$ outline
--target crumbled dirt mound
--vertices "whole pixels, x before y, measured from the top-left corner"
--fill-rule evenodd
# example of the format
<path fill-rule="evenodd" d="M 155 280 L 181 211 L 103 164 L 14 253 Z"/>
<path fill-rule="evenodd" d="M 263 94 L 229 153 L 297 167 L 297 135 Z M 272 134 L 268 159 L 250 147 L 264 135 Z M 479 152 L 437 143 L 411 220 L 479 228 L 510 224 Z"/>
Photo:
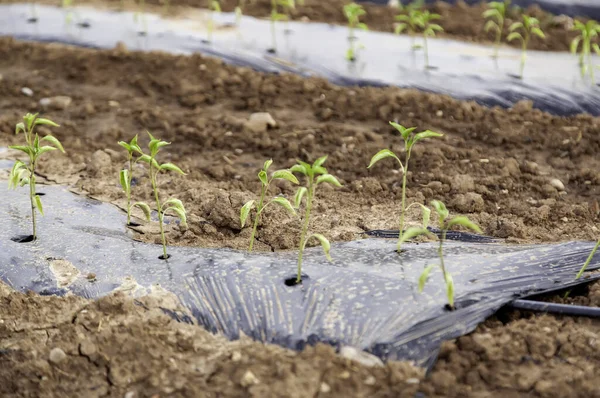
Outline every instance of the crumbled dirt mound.
<path fill-rule="evenodd" d="M 172 309 L 169 295 L 151 295 L 135 299 L 120 293 L 92 301 L 77 297 L 61 297 L 16 293 L 0 282 L 0 396 L 5 397 L 189 397 L 293 397 L 326 396 L 386 397 L 414 396 L 424 372 L 406 363 L 392 362 L 382 367 L 369 367 L 337 355 L 330 346 L 319 345 L 297 352 L 255 342 L 247 338 L 230 342 L 197 326 L 173 321 L 161 308 Z"/>
<path fill-rule="evenodd" d="M 598 203 L 600 188 L 600 119 L 586 115 L 556 117 L 531 108 L 531 103 L 521 102 L 511 109 L 489 108 L 443 96 L 396 88 L 340 88 L 320 79 L 306 79 L 293 75 L 266 75 L 201 56 L 174 56 L 161 53 L 136 53 L 120 48 L 106 52 L 53 45 L 30 44 L 0 38 L 0 146 L 18 142 L 13 129 L 26 111 L 41 111 L 62 126 L 51 130 L 64 144 L 67 153 L 44 157 L 38 171 L 51 182 L 69 183 L 78 191 L 124 207 L 125 199 L 118 182 L 118 170 L 126 166 L 126 155 L 117 142 L 140 134 L 141 145 L 147 145 L 146 128 L 158 137 L 173 142 L 158 155 L 161 162 L 172 161 L 184 169 L 189 175 L 162 174 L 159 178 L 162 197 L 175 196 L 182 200 L 189 212 L 189 229 L 169 228 L 169 240 L 176 245 L 246 248 L 251 230 L 239 226 L 239 210 L 246 200 L 256 198 L 261 188 L 256 175 L 265 160 L 272 157 L 275 168 L 291 167 L 297 159 L 311 160 L 328 153 L 327 168 L 342 181 L 343 188 L 319 187 L 311 228 L 335 241 L 356 239 L 364 229 L 396 229 L 402 178 L 394 163 L 385 161 L 368 171 L 369 158 L 386 146 L 401 154 L 403 147 L 401 138 L 387 122 L 391 120 L 445 134 L 444 138 L 417 144 L 411 159 L 408 188 L 408 201 L 444 200 L 452 212 L 467 214 L 482 226 L 484 233 L 502 238 L 540 242 L 595 238 L 600 210 Z M 257 250 L 291 249 L 298 243 L 299 221 L 274 206 L 264 214 L 258 232 Z M 140 164 L 134 171 L 133 199 L 153 203 L 147 172 Z M 249 129 L 246 122 L 253 112 L 270 112 L 278 126 L 261 131 Z M 42 109 L 38 103 L 42 97 L 69 96 L 73 101 L 66 109 Z M 159 243 L 156 226 L 138 229 L 137 239 Z M 276 182 L 270 194 L 294 195 L 294 187 L 289 182 Z M 22 94 L 22 87 L 33 89 L 32 98 Z M 408 220 L 420 222 L 417 208 Z"/>
<path fill-rule="evenodd" d="M 487 8 L 485 3 L 469 5 L 459 0 L 454 5 L 439 1 L 426 7 L 431 11 L 442 16 L 438 22 L 445 31 L 436 36 L 474 42 L 489 43 L 495 42 L 495 32 L 484 32 L 485 18 L 481 15 Z M 522 9 L 514 9 L 510 11 L 505 22 L 503 41 L 509 33 L 508 29 L 512 22 L 521 21 L 522 12 L 540 19 L 540 26 L 546 34 L 546 39 L 532 37 L 528 49 L 546 51 L 569 51 L 571 40 L 578 34 L 572 31 L 573 19 L 566 16 L 556 16 L 544 11 L 537 5 Z M 349 2 L 345 0 L 305 0 L 303 6 L 298 0 L 295 10 L 290 13 L 290 19 L 346 25 L 347 21 L 343 13 L 343 6 Z M 394 32 L 396 21 L 395 16 L 401 13 L 395 8 L 367 3 L 362 3 L 367 13 L 361 20 L 367 24 L 370 30 L 388 32 Z M 169 0 L 169 9 L 164 8 L 165 0 L 146 0 L 146 10 L 159 13 L 167 13 L 172 16 L 186 14 L 185 7 L 206 8 L 210 1 L 186 0 Z M 271 12 L 271 0 L 250 0 L 245 2 L 244 15 L 268 19 Z M 136 1 L 108 0 L 77 0 L 76 5 L 91 4 L 98 6 L 117 8 L 136 9 Z M 240 2 L 239 0 L 220 0 L 223 12 L 233 12 Z M 41 0 L 37 2 L 57 6 L 55 0 Z M 513 41 L 504 45 L 520 48 L 520 41 Z M 8 3 L 21 2 L 16 0 L 0 0 L 0 3 Z M 578 17 L 581 21 L 586 22 L 588 18 Z"/>

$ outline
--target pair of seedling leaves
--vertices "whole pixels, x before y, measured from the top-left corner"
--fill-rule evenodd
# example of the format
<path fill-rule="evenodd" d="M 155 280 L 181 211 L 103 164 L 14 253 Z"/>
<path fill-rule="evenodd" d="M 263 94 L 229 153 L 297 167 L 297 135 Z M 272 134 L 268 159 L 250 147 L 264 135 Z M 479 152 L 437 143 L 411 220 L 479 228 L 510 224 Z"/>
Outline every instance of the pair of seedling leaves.
<path fill-rule="evenodd" d="M 180 219 L 183 226 L 187 226 L 186 212 L 183 204 L 179 199 L 171 198 L 163 203 L 160 202 L 157 187 L 157 177 L 161 171 L 172 171 L 182 175 L 186 175 L 180 168 L 172 163 L 165 163 L 161 164 L 155 159 L 161 147 L 170 145 L 170 143 L 153 137 L 151 133 L 147 132 L 150 139 L 148 146 L 151 154 L 145 154 L 137 143 L 138 137 L 137 135 L 128 143 L 121 141 L 117 143 L 128 151 L 129 170 L 125 169 L 120 171 L 120 183 L 127 196 L 127 205 L 128 223 L 129 225 L 132 207 L 136 207 L 142 210 L 147 221 L 150 221 L 151 211 L 149 205 L 144 202 L 137 202 L 132 205 L 130 205 L 132 173 L 134 163 L 140 161 L 148 164 L 150 168 L 150 179 L 156 200 L 157 210 L 159 214 L 159 220 L 161 224 L 161 235 L 165 236 L 162 231 L 162 219 L 167 212 L 172 212 Z M 137 159 L 133 160 L 136 153 L 140 155 Z"/>

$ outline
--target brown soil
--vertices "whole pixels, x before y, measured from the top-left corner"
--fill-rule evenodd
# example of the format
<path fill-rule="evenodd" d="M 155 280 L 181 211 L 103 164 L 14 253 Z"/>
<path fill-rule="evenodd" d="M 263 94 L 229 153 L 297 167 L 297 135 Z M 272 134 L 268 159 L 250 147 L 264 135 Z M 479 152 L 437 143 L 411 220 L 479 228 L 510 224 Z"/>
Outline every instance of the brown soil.
<path fill-rule="evenodd" d="M 453 5 L 439 1 L 426 7 L 441 16 L 439 23 L 445 30 L 437 36 L 473 42 L 494 43 L 495 33 L 484 31 L 485 19 L 481 15 L 488 7 L 483 3 L 470 6 L 460 0 Z M 570 42 L 578 34 L 572 31 L 573 19 L 565 16 L 556 16 L 544 11 L 538 6 L 531 6 L 525 10 L 513 9 L 506 18 L 503 41 L 509 33 L 508 28 L 512 22 L 520 21 L 523 12 L 540 20 L 540 26 L 546 34 L 546 39 L 532 37 L 528 49 L 547 51 L 569 51 Z M 290 15 L 291 20 L 299 20 L 347 25 L 342 9 L 348 0 L 305 0 L 305 5 L 299 5 Z M 361 20 L 367 24 L 370 30 L 389 32 L 394 32 L 396 22 L 394 18 L 400 13 L 397 9 L 368 3 L 362 3 L 367 13 Z M 243 10 L 245 15 L 261 18 L 268 18 L 271 12 L 271 0 L 247 0 Z M 185 7 L 196 7 L 207 8 L 209 0 L 169 0 L 168 14 L 179 15 L 186 13 Z M 129 0 L 122 3 L 122 0 L 77 0 L 76 4 L 112 5 L 114 9 L 124 4 L 127 9 L 134 9 L 136 2 Z M 239 5 L 239 0 L 220 0 L 223 12 L 232 12 Z M 164 8 L 152 7 L 165 4 L 167 0 L 146 0 L 147 10 L 157 12 L 164 12 Z M 520 41 L 503 44 L 520 49 Z M 42 0 L 38 2 L 56 5 L 56 0 Z M 0 3 L 22 2 L 16 0 L 0 0 Z M 581 21 L 586 22 L 588 18 L 578 17 Z"/>
<path fill-rule="evenodd" d="M 25 112 L 38 112 L 40 98 L 66 94 L 73 102 L 64 109 L 49 109 L 43 114 L 62 125 L 52 131 L 64 144 L 68 154 L 45 157 L 39 169 L 49 182 L 67 183 L 80 192 L 123 206 L 124 200 L 116 177 L 126 158 L 116 141 L 130 138 L 146 129 L 173 144 L 163 149 L 161 161 L 173 161 L 189 173 L 185 178 L 165 173 L 160 182 L 161 193 L 182 199 L 189 212 L 189 229 L 171 228 L 168 233 L 171 244 L 245 248 L 251 231 L 239 227 L 238 211 L 245 199 L 255 198 L 260 186 L 255 175 L 266 158 L 273 157 L 275 167 L 290 167 L 297 158 L 311 160 L 329 153 L 325 166 L 345 184 L 342 189 L 323 188 L 317 198 L 311 229 L 336 241 L 355 239 L 362 229 L 396 228 L 401 176 L 389 163 L 366 170 L 370 157 L 386 145 L 401 153 L 402 142 L 387 121 L 443 132 L 445 138 L 424 143 L 413 150 L 408 195 L 410 201 L 444 200 L 452 212 L 466 214 L 482 226 L 486 234 L 518 241 L 546 242 L 595 238 L 600 210 L 597 199 L 600 192 L 600 119 L 585 115 L 564 118 L 545 114 L 522 102 L 511 109 L 491 109 L 441 96 L 394 88 L 339 88 L 319 79 L 305 79 L 291 75 L 264 75 L 197 55 L 190 57 L 133 53 L 123 49 L 99 51 L 0 40 L 0 146 L 17 143 L 13 128 Z M 599 372 L 598 321 L 507 313 L 486 322 L 475 333 L 446 344 L 435 369 L 426 381 L 416 386 L 419 375 L 402 363 L 369 370 L 335 356 L 328 347 L 311 348 L 299 354 L 246 341 L 228 343 L 189 325 L 178 324 L 159 314 L 153 297 L 140 299 L 146 308 L 121 295 L 91 302 L 75 297 L 60 298 L 12 293 L 3 289 L 0 298 L 0 387 L 4 396 L 120 396 L 134 390 L 141 396 L 272 396 L 317 395 L 330 388 L 331 396 L 402 396 L 418 388 L 432 396 L 600 396 L 593 376 Z M 266 214 L 259 229 L 259 250 L 291 249 L 297 242 L 299 222 L 278 209 Z M 256 133 L 245 124 L 253 112 L 269 112 L 279 126 Z M 134 196 L 152 202 L 144 169 L 135 171 Z M 144 225 L 136 237 L 146 241 L 157 241 L 156 226 Z M 48 362 L 50 351 L 57 346 L 68 355 L 56 365 Z M 290 183 L 277 184 L 271 193 L 294 194 Z M 253 378 L 245 375 L 248 370 L 261 382 L 246 389 Z M 564 183 L 564 191 L 551 184 L 554 177 Z M 34 90 L 32 98 L 21 93 L 24 86 Z M 586 296 L 591 302 L 598 288 L 594 286 Z M 418 222 L 419 214 L 410 214 L 410 221 Z"/>

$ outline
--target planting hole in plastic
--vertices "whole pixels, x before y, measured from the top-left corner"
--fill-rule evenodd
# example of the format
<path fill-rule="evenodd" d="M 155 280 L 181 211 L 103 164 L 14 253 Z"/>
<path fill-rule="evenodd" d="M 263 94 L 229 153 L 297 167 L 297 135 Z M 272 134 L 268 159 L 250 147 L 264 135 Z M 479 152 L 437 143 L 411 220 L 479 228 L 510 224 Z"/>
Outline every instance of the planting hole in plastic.
<path fill-rule="evenodd" d="M 308 275 L 303 274 L 302 273 L 300 282 L 297 281 L 297 276 L 286 278 L 284 282 L 286 286 L 292 287 L 294 286 L 301 285 L 303 281 L 309 279 Z"/>
<path fill-rule="evenodd" d="M 167 256 L 163 255 L 158 256 L 159 259 L 162 260 L 167 260 L 172 256 L 169 254 L 165 255 Z"/>
<path fill-rule="evenodd" d="M 35 239 L 33 235 L 22 235 L 11 238 L 11 239 L 13 242 L 22 243 L 28 243 L 34 241 Z"/>

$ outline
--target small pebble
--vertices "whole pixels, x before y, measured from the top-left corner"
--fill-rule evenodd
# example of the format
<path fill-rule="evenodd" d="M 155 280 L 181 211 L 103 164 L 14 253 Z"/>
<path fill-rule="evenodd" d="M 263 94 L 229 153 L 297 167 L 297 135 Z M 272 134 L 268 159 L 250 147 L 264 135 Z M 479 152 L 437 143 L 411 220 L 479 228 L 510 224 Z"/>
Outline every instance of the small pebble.
<path fill-rule="evenodd" d="M 49 361 L 54 364 L 58 364 L 66 359 L 67 356 L 65 352 L 61 349 L 57 347 L 54 347 L 50 352 L 49 357 Z"/>
<path fill-rule="evenodd" d="M 111 107 L 118 107 L 120 106 L 119 102 L 113 100 L 109 100 L 111 101 L 108 101 L 108 105 Z"/>
<path fill-rule="evenodd" d="M 259 384 L 260 382 L 256 376 L 249 370 L 244 374 L 244 375 L 241 380 L 240 383 L 243 387 L 248 387 L 252 385 Z"/>
<path fill-rule="evenodd" d="M 436 113 L 437 118 L 438 117 L 442 117 L 444 113 L 443 112 L 442 110 L 438 110 Z"/>
<path fill-rule="evenodd" d="M 484 159 L 480 159 L 479 162 L 482 163 L 489 163 L 489 159 L 482 158 Z"/>
<path fill-rule="evenodd" d="M 322 382 L 320 388 L 320 392 L 326 394 L 324 393 L 329 393 L 331 391 L 331 387 L 327 384 L 328 383 Z"/>
<path fill-rule="evenodd" d="M 234 351 L 232 354 L 231 359 L 233 362 L 237 362 L 241 360 L 242 356 L 242 354 L 238 351 Z"/>
<path fill-rule="evenodd" d="M 364 381 L 365 384 L 368 385 L 374 385 L 376 382 L 376 380 L 374 376 L 370 375 Z"/>
<path fill-rule="evenodd" d="M 409 378 L 408 380 L 407 378 L 405 382 L 408 384 L 419 384 L 420 382 L 421 381 L 417 378 Z"/>
<path fill-rule="evenodd" d="M 34 93 L 33 90 L 27 87 L 23 87 L 21 90 L 21 93 L 29 97 L 32 97 Z"/>
<path fill-rule="evenodd" d="M 135 391 L 131 391 L 127 392 L 124 396 L 124 398 L 134 398 L 135 396 Z"/>
<path fill-rule="evenodd" d="M 558 179 L 553 179 L 550 181 L 550 185 L 551 185 L 559 191 L 564 191 L 565 188 L 563 183 Z"/>

